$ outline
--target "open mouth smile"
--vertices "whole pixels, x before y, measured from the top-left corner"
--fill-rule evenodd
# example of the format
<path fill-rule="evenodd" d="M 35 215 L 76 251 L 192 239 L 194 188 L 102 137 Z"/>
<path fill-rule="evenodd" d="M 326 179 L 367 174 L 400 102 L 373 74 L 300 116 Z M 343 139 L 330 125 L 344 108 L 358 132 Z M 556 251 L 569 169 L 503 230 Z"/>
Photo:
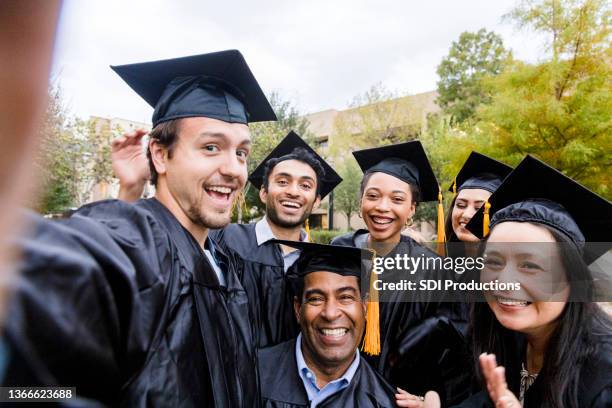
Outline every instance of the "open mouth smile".
<path fill-rule="evenodd" d="M 231 187 L 218 185 L 214 185 L 210 186 L 205 186 L 204 188 L 208 195 L 212 198 L 224 204 L 230 202 L 230 198 L 235 190 L 236 189 Z"/>
<path fill-rule="evenodd" d="M 533 303 L 525 300 L 516 299 L 505 297 L 499 296 L 495 296 L 495 298 L 498 304 L 502 306 L 509 307 L 525 307 Z"/>
<path fill-rule="evenodd" d="M 370 216 L 371 220 L 376 224 L 381 225 L 386 225 L 392 223 L 394 220 L 394 218 L 378 216 Z"/>

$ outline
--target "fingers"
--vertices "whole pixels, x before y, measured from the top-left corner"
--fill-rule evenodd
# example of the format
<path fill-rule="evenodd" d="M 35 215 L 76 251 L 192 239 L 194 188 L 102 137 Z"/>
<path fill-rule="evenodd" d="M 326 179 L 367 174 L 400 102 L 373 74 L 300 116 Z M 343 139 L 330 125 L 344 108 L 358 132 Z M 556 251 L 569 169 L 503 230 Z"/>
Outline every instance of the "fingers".
<path fill-rule="evenodd" d="M 439 396 L 436 391 L 428 391 L 425 395 L 423 408 L 440 408 L 441 404 Z"/>
<path fill-rule="evenodd" d="M 401 388 L 397 387 L 397 392 L 395 395 L 396 400 L 396 404 L 400 407 L 416 408 L 420 408 L 424 407 L 422 398 L 411 394 Z"/>
<path fill-rule="evenodd" d="M 143 129 L 138 129 L 131 132 L 127 132 L 123 134 L 123 135 L 112 140 L 111 145 L 113 149 L 119 149 L 123 147 L 136 144 L 140 144 L 142 139 L 148 132 Z"/>
<path fill-rule="evenodd" d="M 508 391 L 505 374 L 505 368 L 500 366 L 494 369 L 493 374 L 493 380 L 494 384 L 493 385 L 495 389 L 495 394 L 500 397 L 504 395 Z"/>

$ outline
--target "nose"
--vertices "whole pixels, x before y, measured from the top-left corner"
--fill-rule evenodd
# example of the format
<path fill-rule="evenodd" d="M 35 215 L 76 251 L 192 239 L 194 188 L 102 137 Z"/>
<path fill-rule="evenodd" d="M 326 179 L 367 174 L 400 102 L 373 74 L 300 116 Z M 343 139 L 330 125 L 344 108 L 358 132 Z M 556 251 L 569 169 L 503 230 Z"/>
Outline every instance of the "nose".
<path fill-rule="evenodd" d="M 235 179 L 237 178 L 242 180 L 246 178 L 247 171 L 247 167 L 246 162 L 240 160 L 234 152 L 229 152 L 225 157 L 221 165 L 219 170 L 221 174 L 225 177 L 229 179 Z"/>
<path fill-rule="evenodd" d="M 390 210 L 389 201 L 386 197 L 382 197 L 376 204 L 375 209 L 382 212 L 386 212 Z"/>
<path fill-rule="evenodd" d="M 473 217 L 476 212 L 475 208 L 471 206 L 468 206 L 468 207 L 464 209 L 460 217 L 468 221 Z"/>
<path fill-rule="evenodd" d="M 300 190 L 299 189 L 298 183 L 299 182 L 296 181 L 288 183 L 286 190 L 286 193 L 289 195 L 294 197 L 299 195 Z"/>
<path fill-rule="evenodd" d="M 337 319 L 341 316 L 341 310 L 338 306 L 337 302 L 333 299 L 332 299 L 325 302 L 325 304 L 321 313 L 321 317 L 328 321 L 333 321 Z"/>

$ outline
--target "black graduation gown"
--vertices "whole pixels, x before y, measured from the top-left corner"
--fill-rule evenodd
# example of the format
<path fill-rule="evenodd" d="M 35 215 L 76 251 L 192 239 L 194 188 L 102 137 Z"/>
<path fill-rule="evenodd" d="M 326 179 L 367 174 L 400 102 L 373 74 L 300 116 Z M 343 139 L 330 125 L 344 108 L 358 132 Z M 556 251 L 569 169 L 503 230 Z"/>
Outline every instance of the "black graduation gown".
<path fill-rule="evenodd" d="M 8 312 L 5 336 L 12 350 L 3 385 L 59 385 L 76 387 L 79 395 L 111 405 L 136 406 L 201 406 L 240 407 L 253 406 L 258 394 L 254 346 L 252 342 L 252 329 L 248 318 L 247 297 L 233 270 L 234 261 L 217 249 L 216 254 L 225 272 L 227 287 L 220 286 L 216 275 L 199 245 L 163 205 L 153 198 L 130 204 L 119 201 L 99 202 L 83 207 L 65 222 L 51 222 L 34 217 L 35 235 L 23 242 L 24 260 Z"/>
<path fill-rule="evenodd" d="M 464 400 L 469 394 L 471 357 L 467 352 L 465 339 L 461 329 L 456 326 L 455 321 L 465 321 L 467 310 L 450 303 L 428 298 L 429 294 L 407 292 L 385 293 L 386 300 L 379 303 L 381 344 L 381 352 L 379 356 L 365 356 L 366 360 L 391 384 L 402 388 L 416 395 L 423 395 L 429 390 L 436 390 L 444 403 L 454 403 Z M 427 275 L 428 279 L 452 279 L 452 274 L 438 270 L 418 271 L 410 277 L 404 270 L 387 270 L 380 277 L 387 281 L 398 281 L 402 279 L 422 279 Z M 401 235 L 401 244 L 386 256 L 393 257 L 398 253 L 406 253 L 411 257 L 439 257 L 435 253 L 417 243 L 409 237 Z M 336 238 L 331 243 L 338 245 L 358 246 L 368 231 L 362 229 Z"/>
<path fill-rule="evenodd" d="M 294 339 L 275 346 L 258 351 L 258 367 L 261 385 L 261 400 L 263 408 L 300 408 L 309 406 L 308 397 L 302 381 L 299 375 L 295 355 L 296 340 Z M 317 407 L 326 408 L 349 408 L 353 407 L 364 408 L 372 407 L 381 408 L 395 407 L 394 389 L 361 358 L 360 364 L 350 384 L 344 389 L 330 396 L 320 403 Z"/>
<path fill-rule="evenodd" d="M 212 232 L 210 237 L 221 246 L 225 252 L 232 254 L 237 259 L 237 273 L 241 283 L 247 293 L 249 300 L 249 308 L 254 327 L 256 342 L 258 349 L 281 343 L 297 336 L 299 329 L 293 309 L 293 300 L 284 268 L 282 253 L 279 246 L 271 242 L 267 242 L 258 247 L 255 229 L 256 223 L 250 224 L 231 224 L 223 229 Z"/>
<path fill-rule="evenodd" d="M 608 333 L 602 336 L 597 336 L 598 340 L 596 352 L 576 369 L 580 370 L 577 395 L 578 399 L 578 406 L 573 408 L 607 408 L 612 407 L 612 334 Z M 518 399 L 520 391 L 520 373 L 521 365 L 519 356 L 524 356 L 526 348 L 524 340 L 516 351 L 517 359 L 517 364 L 506 368 L 506 379 L 509 388 Z M 542 408 L 546 406 L 543 400 L 544 394 L 544 380 L 539 376 L 526 392 L 523 408 Z M 494 406 L 486 391 L 479 391 L 460 404 L 455 408 L 493 408 Z"/>

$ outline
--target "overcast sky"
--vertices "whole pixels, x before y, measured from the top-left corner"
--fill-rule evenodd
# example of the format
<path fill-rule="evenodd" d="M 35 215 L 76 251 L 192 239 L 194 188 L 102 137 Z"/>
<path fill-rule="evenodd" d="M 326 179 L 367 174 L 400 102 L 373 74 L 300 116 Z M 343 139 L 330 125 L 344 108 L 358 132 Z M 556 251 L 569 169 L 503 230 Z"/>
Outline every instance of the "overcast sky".
<path fill-rule="evenodd" d="M 150 123 L 152 109 L 109 69 L 109 65 L 148 61 L 236 48 L 242 52 L 265 92 L 277 91 L 285 99 L 291 100 L 303 114 L 332 108 L 343 109 L 357 96 L 379 82 L 392 91 L 412 94 L 436 89 L 436 67 L 461 32 L 484 28 L 498 32 L 517 58 L 536 62 L 543 50 L 541 41 L 534 40 L 533 34 L 517 30 L 500 18 L 516 4 L 516 0 L 398 0 L 394 1 L 322 0 L 297 1 L 279 0 L 210 1 L 206 0 L 170 1 L 121 1 L 117 0 L 91 1 L 66 0 L 61 15 L 51 81 L 60 84 L 69 111 L 83 118 L 92 115 L 118 117 Z"/>

